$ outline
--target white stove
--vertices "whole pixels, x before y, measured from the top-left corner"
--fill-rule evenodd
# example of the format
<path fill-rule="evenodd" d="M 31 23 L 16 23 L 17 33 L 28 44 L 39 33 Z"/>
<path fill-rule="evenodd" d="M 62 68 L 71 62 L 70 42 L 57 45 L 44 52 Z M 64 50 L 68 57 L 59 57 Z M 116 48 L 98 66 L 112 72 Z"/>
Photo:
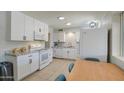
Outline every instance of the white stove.
<path fill-rule="evenodd" d="M 52 63 L 52 49 L 44 49 L 46 50 L 41 50 L 40 53 L 40 70 L 47 66 L 51 61 Z"/>
<path fill-rule="evenodd" d="M 44 49 L 46 48 L 44 48 L 39 45 L 31 45 L 30 47 L 30 51 L 34 51 L 39 50 L 39 60 L 40 58 L 39 65 L 39 70 L 40 70 L 47 66 L 47 64 L 48 66 L 50 62 L 52 62 L 53 57 L 52 59 L 53 55 L 52 57 L 52 49 L 50 48 Z"/>

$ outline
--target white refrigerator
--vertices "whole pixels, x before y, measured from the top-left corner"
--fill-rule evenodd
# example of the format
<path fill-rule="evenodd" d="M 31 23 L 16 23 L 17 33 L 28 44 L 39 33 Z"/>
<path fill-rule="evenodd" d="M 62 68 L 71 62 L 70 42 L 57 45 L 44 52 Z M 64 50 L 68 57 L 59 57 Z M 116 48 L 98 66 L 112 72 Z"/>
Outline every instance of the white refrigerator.
<path fill-rule="evenodd" d="M 107 47 L 108 43 L 107 45 L 108 39 L 108 33 L 107 29 L 81 29 L 80 34 L 80 58 L 83 59 L 88 57 L 89 58 L 97 58 L 101 61 L 106 62 L 107 60 L 107 49 L 108 45 Z"/>

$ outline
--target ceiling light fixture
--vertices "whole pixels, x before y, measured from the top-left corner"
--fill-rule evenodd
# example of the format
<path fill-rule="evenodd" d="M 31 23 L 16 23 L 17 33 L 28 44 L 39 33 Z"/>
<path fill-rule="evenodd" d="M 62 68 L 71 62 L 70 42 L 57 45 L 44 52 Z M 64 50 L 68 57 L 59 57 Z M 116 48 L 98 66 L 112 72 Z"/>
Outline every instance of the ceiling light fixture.
<path fill-rule="evenodd" d="M 92 28 L 97 28 L 98 26 L 98 22 L 94 20 L 93 20 L 89 22 L 89 27 Z"/>
<path fill-rule="evenodd" d="M 57 17 L 58 20 L 62 20 L 66 19 L 62 16 Z"/>
<path fill-rule="evenodd" d="M 68 26 L 70 26 L 72 24 L 69 22 L 65 24 Z"/>

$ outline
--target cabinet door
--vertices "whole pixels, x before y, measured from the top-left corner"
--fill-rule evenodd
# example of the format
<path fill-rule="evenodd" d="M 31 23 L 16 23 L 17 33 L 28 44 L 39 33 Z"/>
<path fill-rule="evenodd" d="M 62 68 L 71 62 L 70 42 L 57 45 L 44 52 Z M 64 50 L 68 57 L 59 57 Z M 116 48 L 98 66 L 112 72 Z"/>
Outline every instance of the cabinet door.
<path fill-rule="evenodd" d="M 40 21 L 36 20 L 34 22 L 35 28 L 35 32 L 34 30 L 35 34 L 35 39 L 36 39 L 40 40 L 41 38 L 41 26 Z"/>
<path fill-rule="evenodd" d="M 53 42 L 58 42 L 58 36 L 59 38 L 58 33 L 58 32 L 53 32 Z"/>
<path fill-rule="evenodd" d="M 76 49 L 69 49 L 69 51 L 68 55 L 69 59 L 76 59 L 77 55 L 76 57 Z"/>
<path fill-rule="evenodd" d="M 26 55 L 22 55 L 24 56 L 18 56 L 17 61 L 17 67 L 18 65 L 17 70 L 17 72 L 18 76 L 17 74 L 18 80 L 19 80 L 30 74 L 30 66 L 29 61 Z"/>
<path fill-rule="evenodd" d="M 44 40 L 47 41 L 48 41 L 48 31 L 49 33 L 48 29 L 49 31 L 48 26 L 46 23 L 44 26 Z"/>
<path fill-rule="evenodd" d="M 54 49 L 55 53 L 55 57 L 60 58 L 61 58 L 61 54 L 60 49 Z"/>
<path fill-rule="evenodd" d="M 64 48 L 63 51 L 63 58 L 68 58 L 68 49 Z"/>
<path fill-rule="evenodd" d="M 55 57 L 59 57 L 59 50 L 57 49 L 53 50 L 55 51 Z"/>
<path fill-rule="evenodd" d="M 44 23 L 40 22 L 40 27 L 41 31 L 40 36 L 41 34 L 41 40 L 45 40 L 45 27 Z"/>
<path fill-rule="evenodd" d="M 62 32 L 59 32 L 58 35 L 58 40 L 61 42 L 65 42 L 65 34 L 62 30 Z"/>
<path fill-rule="evenodd" d="M 11 12 L 11 40 L 15 40 L 22 41 L 25 39 L 24 33 L 25 29 L 25 15 L 23 13 L 19 12 Z"/>
<path fill-rule="evenodd" d="M 53 49 L 53 57 L 56 57 L 56 49 Z"/>
<path fill-rule="evenodd" d="M 48 50 L 49 52 L 49 62 L 52 62 L 53 58 L 53 49 L 52 48 Z"/>
<path fill-rule="evenodd" d="M 76 42 L 79 42 L 80 40 L 80 32 L 76 32 Z"/>
<path fill-rule="evenodd" d="M 32 17 L 26 16 L 25 17 L 25 32 L 26 40 L 29 41 L 33 41 L 34 31 L 34 21 Z"/>
<path fill-rule="evenodd" d="M 39 69 L 39 53 L 33 53 L 31 54 L 32 56 L 31 60 L 29 57 L 29 61 L 33 61 L 31 63 L 31 73 L 32 73 L 37 70 Z"/>

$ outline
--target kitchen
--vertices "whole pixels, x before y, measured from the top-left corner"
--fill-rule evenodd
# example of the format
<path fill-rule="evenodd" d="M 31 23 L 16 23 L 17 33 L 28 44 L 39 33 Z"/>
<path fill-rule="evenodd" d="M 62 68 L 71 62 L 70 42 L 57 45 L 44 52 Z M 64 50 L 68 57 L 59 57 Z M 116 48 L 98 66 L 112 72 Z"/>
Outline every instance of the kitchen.
<path fill-rule="evenodd" d="M 45 42 L 48 42 L 48 39 L 50 39 L 50 37 L 48 38 L 49 29 L 48 24 L 45 23 L 33 18 L 33 17 L 28 16 L 25 14 L 21 12 L 1 12 L 0 15 L 0 17 L 3 23 L 1 23 L 1 35 L 1 50 L 0 61 L 3 62 L 12 62 L 13 64 L 13 70 L 14 80 L 20 80 L 39 69 L 40 70 L 42 69 L 52 62 L 52 48 L 48 47 L 50 46 L 45 47 Z M 5 79 L 6 81 L 6 78 L 2 79 L 4 80 Z M 10 70 L 9 68 L 8 70 Z M 7 71 L 7 68 L 6 69 Z"/>
<path fill-rule="evenodd" d="M 21 80 L 25 78 L 27 76 L 37 71 L 37 70 L 41 70 L 47 66 L 53 61 L 53 57 L 60 58 L 70 59 L 75 60 L 76 58 L 77 49 L 76 48 L 77 43 L 79 43 L 79 28 L 78 30 L 77 28 L 78 32 L 73 32 L 69 31 L 65 33 L 65 31 L 61 31 L 58 33 L 57 29 L 54 34 L 53 29 L 54 28 L 49 27 L 49 25 L 45 23 L 44 22 L 27 15 L 25 12 L 16 12 L 12 11 L 14 12 L 2 12 L 0 13 L 0 17 L 3 23 L 1 23 L 2 30 L 1 35 L 1 47 L 0 62 L 11 62 L 13 65 L 13 74 L 14 78 L 11 80 Z M 65 51 L 65 53 L 63 57 L 59 56 L 63 50 Z M 70 42 L 64 43 L 70 38 L 71 41 L 71 37 L 74 37 L 72 41 Z M 57 46 L 55 45 L 56 43 L 61 45 L 63 46 Z M 2 80 L 7 80 L 6 78 Z M 61 50 L 58 49 L 60 48 Z M 59 37 L 58 35 L 59 33 Z"/>
<path fill-rule="evenodd" d="M 79 59 L 92 58 L 96 58 L 104 63 L 106 63 L 110 61 L 107 56 L 111 56 L 111 50 L 108 49 L 112 47 L 110 46 L 108 42 L 108 40 L 112 38 L 108 35 L 108 32 L 111 32 L 112 25 L 115 25 L 112 19 L 113 19 L 113 15 L 116 16 L 114 21 L 118 21 L 115 23 L 118 23 L 119 17 L 118 18 L 119 13 L 117 12 L 81 12 L 83 11 L 77 12 L 67 12 L 61 11 L 63 12 L 56 11 L 58 12 L 52 11 L 41 11 L 37 12 L 33 11 L 25 11 L 20 12 L 14 11 L 11 12 L 7 11 L 3 11 L 5 12 L 0 12 L 0 20 L 1 18 L 0 27 L 0 32 L 1 30 L 0 39 L 1 37 L 0 44 L 1 42 L 0 49 L 0 56 L 1 68 L 5 76 L 2 80 L 15 80 L 15 81 L 20 80 L 46 80 L 44 81 L 51 80 L 55 80 L 58 75 L 62 73 L 64 73 L 66 77 L 68 76 L 69 72 L 67 71 L 68 67 L 69 64 L 74 63 L 75 63 L 75 60 Z M 14 65 L 7 68 L 6 69 L 5 64 L 9 64 L 6 62 L 9 62 Z M 13 73 L 9 73 L 10 68 L 11 70 L 12 68 Z M 8 74 L 12 77 L 8 79 L 7 76 Z M 120 25 L 116 25 L 116 30 L 119 26 Z"/>

